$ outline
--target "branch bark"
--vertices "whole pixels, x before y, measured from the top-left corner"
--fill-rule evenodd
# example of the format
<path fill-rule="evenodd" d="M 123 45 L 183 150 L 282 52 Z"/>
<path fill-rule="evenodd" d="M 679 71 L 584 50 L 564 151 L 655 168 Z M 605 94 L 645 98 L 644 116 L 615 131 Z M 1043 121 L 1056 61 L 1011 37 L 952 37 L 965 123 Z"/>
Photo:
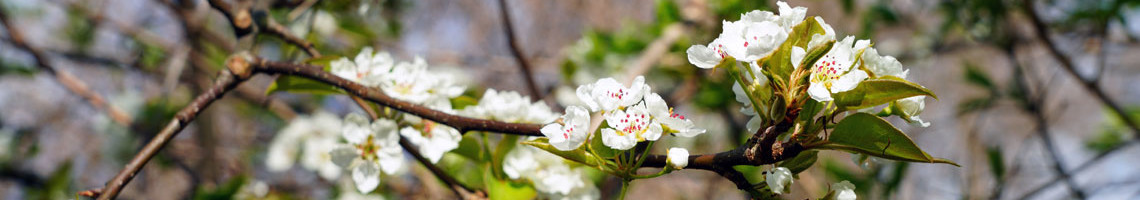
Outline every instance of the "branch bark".
<path fill-rule="evenodd" d="M 515 35 L 513 26 L 510 19 L 509 10 L 505 0 L 499 0 L 499 4 L 502 22 L 505 29 L 504 31 L 512 54 L 515 60 L 521 69 L 526 82 L 528 90 L 535 99 L 543 99 L 541 92 L 538 88 L 534 79 L 531 66 L 523 54 L 520 46 Z"/>
<path fill-rule="evenodd" d="M 27 43 L 22 34 L 11 22 L 7 13 L 4 9 L 0 9 L 0 21 L 8 32 L 8 39 L 15 47 L 28 51 L 35 59 L 38 68 L 54 75 L 57 80 L 67 89 L 84 99 L 93 106 L 96 110 L 104 110 L 113 121 L 125 126 L 129 126 L 133 120 L 131 116 L 117 107 L 106 102 L 105 99 L 98 94 L 90 90 L 88 86 L 77 78 L 68 72 L 59 70 L 50 65 L 46 53 L 42 50 L 32 46 Z"/>
<path fill-rule="evenodd" d="M 195 100 L 178 112 L 175 116 L 137 155 L 102 189 L 90 190 L 93 191 L 100 191 L 98 199 L 103 200 L 115 198 L 121 191 L 145 165 L 148 161 L 156 155 L 166 144 L 192 121 L 196 118 L 199 113 L 219 98 L 242 82 L 249 78 L 249 73 L 233 73 L 229 70 L 223 70 L 215 81 L 213 87 L 196 97 Z M 90 193 L 90 191 L 80 192 L 82 193 Z M 226 62 L 231 66 L 236 65 Z"/>

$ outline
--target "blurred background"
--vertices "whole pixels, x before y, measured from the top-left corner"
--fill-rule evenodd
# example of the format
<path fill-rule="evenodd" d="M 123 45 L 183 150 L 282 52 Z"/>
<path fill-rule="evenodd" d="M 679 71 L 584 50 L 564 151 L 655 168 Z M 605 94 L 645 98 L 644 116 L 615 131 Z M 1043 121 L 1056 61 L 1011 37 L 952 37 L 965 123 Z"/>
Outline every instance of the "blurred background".
<path fill-rule="evenodd" d="M 787 2 L 791 5 L 808 7 L 808 16 L 820 16 L 840 34 L 871 40 L 882 55 L 895 55 L 910 71 L 910 79 L 933 90 L 940 98 L 927 100 L 922 118 L 934 124 L 927 128 L 911 126 L 896 118 L 890 119 L 932 155 L 956 161 L 960 166 L 855 159 L 850 153 L 824 152 L 812 168 L 800 175 L 787 199 L 821 198 L 831 183 L 847 180 L 855 183 L 860 199 L 1140 199 L 1140 148 L 1136 148 L 1137 122 L 1127 120 L 1140 113 L 1140 42 L 1140 8 L 1135 0 L 928 0 L 812 0 Z M 80 191 L 102 187 L 180 109 L 210 85 L 228 55 L 247 50 L 273 60 L 302 62 L 310 58 L 304 51 L 276 37 L 254 34 L 238 38 L 226 17 L 202 0 L 1 0 L 8 27 L 0 31 L 0 199 L 71 199 Z M 459 72 L 471 95 L 490 88 L 528 93 L 527 80 L 511 50 L 502 13 L 508 13 L 521 57 L 531 66 L 537 91 L 557 111 L 574 100 L 573 87 L 601 78 L 645 74 L 651 87 L 710 132 L 692 139 L 678 139 L 657 147 L 682 146 L 697 154 L 724 151 L 743 142 L 746 117 L 740 112 L 723 72 L 699 70 L 688 63 L 683 50 L 694 44 L 706 44 L 720 32 L 720 20 L 738 20 L 740 14 L 754 9 L 774 10 L 775 0 L 719 0 L 543 1 L 505 0 L 505 11 L 498 0 L 451 1 L 361 0 L 331 1 L 305 0 L 223 1 L 249 6 L 315 46 L 325 57 L 353 57 L 363 46 L 389 52 L 402 61 L 421 55 L 436 70 Z M 266 170 L 267 146 L 291 118 L 329 111 L 339 116 L 359 109 L 344 95 L 265 93 L 274 77 L 256 76 L 207 109 L 126 187 L 121 199 L 326 199 L 342 197 L 355 190 L 339 181 L 328 181 L 299 165 L 281 173 Z M 744 199 L 748 195 L 711 171 L 685 170 L 658 178 L 635 181 L 629 195 L 636 199 Z M 419 165 L 409 164 L 408 175 L 382 182 L 383 196 L 396 199 L 451 199 L 456 197 Z M 468 163 L 458 156 L 447 156 L 440 166 L 478 187 L 479 171 L 462 171 Z M 617 178 L 595 175 L 603 199 L 615 198 L 620 184 Z M 756 167 L 737 167 L 753 180 L 762 179 Z M 20 32 L 29 49 L 13 41 L 12 30 Z M 88 95 L 69 89 L 75 83 L 85 85 Z M 44 56 L 37 59 L 29 48 Z"/>

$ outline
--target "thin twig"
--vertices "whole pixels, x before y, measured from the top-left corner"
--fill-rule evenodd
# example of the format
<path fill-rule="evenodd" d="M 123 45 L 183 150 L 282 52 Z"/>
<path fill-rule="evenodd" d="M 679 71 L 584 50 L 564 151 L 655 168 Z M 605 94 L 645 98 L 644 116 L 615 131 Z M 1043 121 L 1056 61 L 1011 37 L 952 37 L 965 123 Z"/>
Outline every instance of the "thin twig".
<path fill-rule="evenodd" d="M 1043 105 L 1046 105 L 1047 90 L 1039 90 L 1036 95 L 1027 95 L 1026 110 L 1032 114 L 1036 124 L 1037 132 L 1043 143 L 1043 147 L 1051 158 L 1053 171 L 1064 181 L 1074 196 L 1078 199 L 1086 199 L 1087 196 L 1072 179 L 1070 174 L 1065 171 L 1062 158 L 1058 154 L 1054 143 L 1051 137 L 1047 121 L 1044 115 L 1045 111 Z M 1033 75 L 1024 73 L 1021 66 L 1016 57 L 1016 52 L 1011 48 L 1006 48 L 1007 56 L 1010 60 L 1014 69 L 1014 78 L 1022 84 L 1015 84 L 1023 90 L 1029 92 L 1027 87 L 1029 84 L 1028 77 Z M 1037 84 L 1043 87 L 1045 86 L 1041 84 Z"/>
<path fill-rule="evenodd" d="M 11 22 L 7 13 L 4 9 L 0 9 L 0 21 L 8 32 L 8 39 L 15 47 L 28 51 L 35 58 L 38 68 L 54 75 L 57 80 L 70 91 L 83 98 L 97 110 L 104 110 L 113 121 L 125 126 L 129 126 L 133 120 L 131 116 L 117 107 L 107 102 L 99 95 L 91 90 L 87 85 L 71 74 L 65 71 L 59 70 L 51 66 L 45 52 L 26 43 L 25 39 L 21 32 Z"/>
<path fill-rule="evenodd" d="M 1052 56 L 1060 62 L 1066 72 L 1075 78 L 1083 86 L 1092 93 L 1107 106 L 1128 126 L 1133 133 L 1140 136 L 1140 127 L 1132 117 L 1114 101 L 1107 97 L 1106 93 L 1099 87 L 1097 80 L 1088 80 L 1080 76 L 1075 70 L 1075 66 L 1070 58 L 1059 50 L 1049 37 L 1048 29 L 1043 21 L 1038 14 L 1032 1 L 1028 0 L 1023 0 L 1023 6 L 1029 18 L 1032 22 L 1035 35 L 1041 40 Z M 1070 175 L 1076 175 L 1106 157 L 1110 154 L 1136 142 L 1130 142 L 1128 143 L 1119 145 L 1108 150 L 1100 153 L 1074 169 L 1067 172 Z M 1026 199 L 1035 195 L 1056 182 L 1067 179 L 1067 177 L 1059 176 L 1037 187 L 1022 195 L 1019 199 Z"/>
<path fill-rule="evenodd" d="M 499 5 L 501 13 L 501 19 L 505 29 L 504 31 L 512 54 L 523 73 L 529 91 L 534 99 L 543 99 L 542 96 L 544 96 L 538 88 L 533 76 L 532 68 L 523 53 L 515 35 L 513 25 L 512 25 L 508 7 L 505 0 L 499 0 Z"/>
<path fill-rule="evenodd" d="M 178 112 L 174 117 L 137 155 L 101 190 L 102 192 L 98 199 L 103 200 L 115 198 L 121 191 L 153 156 L 157 154 L 168 142 L 192 121 L 196 118 L 199 113 L 230 90 L 248 78 L 249 73 L 231 73 L 230 70 L 223 70 L 215 81 L 213 87 L 196 97 L 195 100 Z M 237 64 L 227 64 L 233 66 Z"/>
<path fill-rule="evenodd" d="M 1059 61 L 1063 68 L 1087 89 L 1095 95 L 1107 106 L 1112 109 L 1115 114 L 1138 136 L 1140 136 L 1140 125 L 1116 102 L 1109 98 L 1105 92 L 1097 85 L 1097 81 L 1085 79 L 1075 70 L 1075 65 L 1069 56 L 1061 52 L 1049 37 L 1049 33 L 1045 24 L 1040 18 L 1033 6 L 1033 2 L 1029 0 L 1023 0 L 1023 5 L 1028 15 L 1032 22 L 1035 34 L 1049 51 L 1050 54 Z"/>

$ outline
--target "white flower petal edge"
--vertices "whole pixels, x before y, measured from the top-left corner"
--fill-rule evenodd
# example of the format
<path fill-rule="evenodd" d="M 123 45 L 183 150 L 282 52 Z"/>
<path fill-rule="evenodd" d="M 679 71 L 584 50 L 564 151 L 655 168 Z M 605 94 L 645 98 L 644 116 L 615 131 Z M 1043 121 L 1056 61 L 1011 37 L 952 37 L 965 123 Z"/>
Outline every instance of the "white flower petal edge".
<path fill-rule="evenodd" d="M 865 48 L 863 55 L 863 59 L 864 65 L 875 77 L 892 76 L 905 79 L 909 70 L 904 70 L 902 64 L 895 58 L 891 56 L 880 56 L 875 48 Z"/>
<path fill-rule="evenodd" d="M 832 184 L 831 187 L 832 191 L 835 191 L 835 200 L 856 200 L 857 198 L 855 191 L 854 193 L 855 186 L 848 181 L 844 180 L 844 181 L 837 183 Z"/>
<path fill-rule="evenodd" d="M 686 149 L 673 147 L 675 148 L 670 148 L 667 152 L 667 161 L 669 165 L 675 169 L 682 169 L 687 166 L 689 153 Z"/>
<path fill-rule="evenodd" d="M 650 90 L 649 86 L 645 84 L 644 76 L 637 76 L 629 87 L 626 87 L 612 78 L 606 78 L 600 79 L 592 84 L 578 86 L 577 94 L 587 105 L 591 111 L 602 111 L 607 112 L 615 110 L 622 107 L 630 106 L 640 101 L 645 94 Z"/>
<path fill-rule="evenodd" d="M 549 139 L 549 143 L 558 149 L 564 151 L 568 151 L 579 148 L 586 140 L 589 134 L 590 115 L 586 109 L 578 106 L 570 106 L 566 108 L 566 113 L 561 117 L 562 123 L 551 123 L 544 126 L 540 131 Z"/>
<path fill-rule="evenodd" d="M 687 57 L 689 62 L 693 64 L 700 68 L 709 69 L 714 67 L 718 64 L 723 60 L 723 56 L 715 51 L 717 49 L 710 48 L 703 45 L 693 45 L 686 50 Z"/>
<path fill-rule="evenodd" d="M 790 170 L 784 167 L 778 167 L 769 170 L 765 176 L 765 180 L 769 187 L 774 193 L 778 194 L 782 194 L 790 192 L 790 187 L 794 181 Z"/>
<path fill-rule="evenodd" d="M 655 93 L 651 93 L 644 98 L 646 107 L 655 121 L 660 123 L 662 127 L 667 128 L 677 136 L 684 137 L 694 137 L 707 131 L 704 129 L 696 128 L 694 123 L 683 115 L 678 114 L 673 112 L 673 108 L 669 107 L 660 95 Z"/>
<path fill-rule="evenodd" d="M 375 163 L 369 162 L 363 162 L 354 167 L 352 171 L 352 178 L 356 185 L 356 188 L 362 193 L 368 193 L 374 190 L 380 184 L 379 173 L 380 169 Z"/>

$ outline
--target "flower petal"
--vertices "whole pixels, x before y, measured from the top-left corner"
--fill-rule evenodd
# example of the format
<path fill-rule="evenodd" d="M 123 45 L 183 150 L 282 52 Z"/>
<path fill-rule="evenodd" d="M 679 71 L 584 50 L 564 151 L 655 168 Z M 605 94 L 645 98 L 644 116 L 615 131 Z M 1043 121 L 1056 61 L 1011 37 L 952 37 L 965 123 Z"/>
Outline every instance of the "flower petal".
<path fill-rule="evenodd" d="M 834 99 L 831 97 L 831 93 L 828 90 L 823 84 L 817 83 L 812 83 L 807 90 L 812 99 L 813 99 L 820 102 L 832 101 Z"/>
<path fill-rule="evenodd" d="M 722 59 L 720 55 L 711 48 L 707 47 L 704 45 L 693 45 L 686 50 L 687 57 L 689 62 L 694 65 L 700 68 L 709 69 L 714 67 L 721 62 Z"/>
<path fill-rule="evenodd" d="M 356 188 L 362 193 L 368 193 L 374 190 L 378 186 L 380 182 L 379 173 L 379 168 L 375 162 L 360 162 L 362 163 L 353 168 L 352 173 L 352 178 L 356 185 Z"/>
<path fill-rule="evenodd" d="M 333 163 L 345 169 L 349 169 L 353 161 L 361 157 L 355 148 L 348 146 L 343 146 L 332 150 L 329 154 Z"/>
<path fill-rule="evenodd" d="M 836 81 L 832 82 L 832 86 L 831 91 L 835 93 L 848 91 L 856 88 L 859 83 L 869 77 L 863 70 L 856 69 L 842 76 Z"/>

